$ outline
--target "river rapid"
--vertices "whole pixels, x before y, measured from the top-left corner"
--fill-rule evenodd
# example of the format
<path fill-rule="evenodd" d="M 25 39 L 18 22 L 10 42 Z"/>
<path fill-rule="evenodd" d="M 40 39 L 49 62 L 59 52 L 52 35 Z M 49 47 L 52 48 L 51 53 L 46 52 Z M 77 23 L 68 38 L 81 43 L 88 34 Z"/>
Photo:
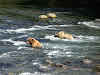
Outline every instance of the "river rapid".
<path fill-rule="evenodd" d="M 93 71 L 93 67 L 94 68 L 96 64 L 100 64 L 100 20 L 93 19 L 89 19 L 88 16 L 82 16 L 71 15 L 74 14 L 70 11 L 63 12 L 57 11 L 56 11 L 53 9 L 44 9 L 22 8 L 0 8 L 0 75 L 96 75 L 96 72 Z M 36 48 L 31 48 L 31 46 L 25 43 L 28 37 L 33 37 L 40 41 L 43 45 L 43 48 L 40 49 Z M 77 37 L 77 38 L 73 40 L 61 39 L 54 37 L 55 33 L 61 31 L 63 31 L 62 30 L 71 34 Z M 41 20 L 37 17 L 41 14 L 44 14 L 48 12 L 55 12 L 57 16 L 57 18 L 45 20 Z M 46 60 L 50 60 L 55 63 L 59 63 L 64 64 L 70 67 L 71 68 L 64 70 L 66 69 L 53 67 L 48 66 Z M 86 58 L 87 58 L 93 62 L 90 64 L 85 64 L 81 62 Z"/>

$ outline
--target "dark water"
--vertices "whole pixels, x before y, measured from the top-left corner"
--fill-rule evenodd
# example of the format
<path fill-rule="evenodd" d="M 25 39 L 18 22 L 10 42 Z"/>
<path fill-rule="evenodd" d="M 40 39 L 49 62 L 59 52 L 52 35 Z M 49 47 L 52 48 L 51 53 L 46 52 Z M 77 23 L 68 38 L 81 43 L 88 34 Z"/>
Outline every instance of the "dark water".
<path fill-rule="evenodd" d="M 69 11 L 64 12 L 56 11 L 54 12 L 57 14 L 57 18 L 53 19 L 43 20 L 39 20 L 38 17 L 40 14 L 44 14 L 47 12 L 53 11 L 56 9 L 49 9 L 45 8 L 43 11 L 43 9 L 31 8 L 21 8 L 5 7 L 7 8 L 1 7 L 0 10 L 0 75 L 96 75 L 96 74 L 93 70 L 93 69 L 95 66 L 95 65 L 100 63 L 100 22 L 98 21 L 92 20 L 87 16 L 76 16 L 77 13 Z M 75 36 L 79 38 L 78 39 L 72 40 L 68 40 L 56 38 L 54 36 L 55 33 L 62 30 L 69 33 L 70 33 Z M 26 39 L 29 37 L 33 37 L 37 39 L 43 44 L 43 48 L 42 49 L 38 49 L 32 48 L 28 45 L 26 43 Z M 47 62 L 45 61 L 49 59 L 56 63 L 63 63 L 69 66 L 70 68 L 71 69 L 64 70 L 63 68 L 47 67 Z M 93 61 L 93 63 L 89 64 L 85 64 L 81 62 L 84 58 L 88 58 L 88 59 Z M 72 63 L 67 63 L 67 62 L 71 62 Z M 74 13 L 74 17 L 73 15 Z"/>

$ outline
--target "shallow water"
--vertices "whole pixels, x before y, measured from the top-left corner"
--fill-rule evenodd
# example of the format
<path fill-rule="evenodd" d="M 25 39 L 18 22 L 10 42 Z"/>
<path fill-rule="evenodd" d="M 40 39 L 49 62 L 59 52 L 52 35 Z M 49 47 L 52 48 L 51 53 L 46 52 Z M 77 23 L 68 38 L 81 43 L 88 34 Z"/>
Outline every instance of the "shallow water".
<path fill-rule="evenodd" d="M 73 12 L 65 11 L 67 12 L 56 12 L 58 18 L 46 20 L 38 20 L 38 16 L 42 13 L 49 12 L 49 10 L 43 11 L 38 9 L 26 8 L 18 9 L 20 8 L 1 8 L 0 11 L 0 75 L 67 75 L 65 74 L 70 75 L 96 75 L 96 73 L 92 71 L 95 65 L 100 63 L 100 52 L 99 54 L 100 46 L 100 22 L 96 22 L 95 20 L 91 20 L 86 18 L 82 18 L 77 16 L 69 16 L 68 14 Z M 37 39 L 43 44 L 43 48 L 41 49 L 36 49 L 26 44 L 26 39 L 29 37 L 33 37 Z M 55 38 L 54 35 L 56 32 L 60 31 L 62 30 L 71 34 L 77 37 L 76 39 L 72 40 L 63 39 Z M 63 68 L 47 67 L 46 59 L 47 60 L 49 59 L 56 63 L 64 63 L 70 67 L 72 67 L 71 68 L 67 70 L 61 69 Z M 82 60 L 87 57 L 94 62 L 91 64 L 83 64 L 79 61 L 83 61 Z M 72 62 L 68 64 L 67 61 L 71 61 Z"/>

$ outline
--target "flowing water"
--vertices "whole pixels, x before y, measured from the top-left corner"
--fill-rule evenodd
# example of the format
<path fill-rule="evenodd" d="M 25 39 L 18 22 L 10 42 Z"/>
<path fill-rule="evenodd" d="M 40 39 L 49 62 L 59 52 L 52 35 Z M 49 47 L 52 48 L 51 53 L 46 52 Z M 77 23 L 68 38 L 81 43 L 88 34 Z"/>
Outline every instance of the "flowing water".
<path fill-rule="evenodd" d="M 57 18 L 45 20 L 41 20 L 37 18 L 40 14 L 44 14 L 51 11 L 51 8 L 50 10 L 48 9 L 44 10 L 29 8 L 0 8 L 0 75 L 96 75 L 96 74 L 93 70 L 93 69 L 95 65 L 100 63 L 100 37 L 100 21 L 99 21 L 88 19 L 88 17 L 82 16 L 72 16 L 72 12 L 67 11 L 65 12 L 55 11 L 56 15 L 57 13 Z M 40 41 L 43 45 L 43 48 L 39 49 L 35 48 L 31 48 L 31 46 L 26 44 L 26 39 L 29 37 L 33 37 Z M 63 31 L 62 30 L 71 34 L 77 37 L 77 38 L 73 40 L 61 39 L 54 37 L 55 33 L 61 31 Z M 50 60 L 56 63 L 66 64 L 67 65 L 71 68 L 70 69 L 66 69 L 53 67 L 48 67 L 46 60 Z M 94 61 L 90 64 L 86 64 L 82 63 L 82 61 L 84 58 L 88 58 L 89 60 Z"/>

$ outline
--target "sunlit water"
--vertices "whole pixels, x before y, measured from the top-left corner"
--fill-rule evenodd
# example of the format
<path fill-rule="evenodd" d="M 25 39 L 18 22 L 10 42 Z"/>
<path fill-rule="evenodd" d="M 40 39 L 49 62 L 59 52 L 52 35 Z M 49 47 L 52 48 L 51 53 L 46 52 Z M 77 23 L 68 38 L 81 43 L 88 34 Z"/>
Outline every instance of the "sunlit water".
<path fill-rule="evenodd" d="M 1 8 L 0 11 L 1 15 L 0 13 L 0 75 L 97 75 L 92 70 L 95 65 L 95 64 L 99 63 L 100 59 L 100 34 L 100 22 L 97 22 L 93 20 L 81 19 L 75 17 L 71 17 L 65 14 L 69 12 L 56 12 L 58 18 L 46 20 L 37 20 L 39 15 L 42 13 L 44 13 L 44 11 L 29 9 L 24 9 L 12 8 L 14 9 L 6 8 Z M 40 41 L 43 45 L 43 47 L 44 48 L 40 49 L 31 48 L 31 46 L 26 44 L 26 39 L 29 37 L 33 37 Z M 73 40 L 61 39 L 54 37 L 55 33 L 62 30 L 71 34 L 77 37 L 77 38 Z M 56 63 L 64 63 L 71 67 L 71 68 L 67 70 L 61 69 L 63 68 L 48 67 L 46 61 L 49 59 Z M 93 61 L 93 63 L 89 65 L 85 64 L 83 64 L 79 61 L 81 61 L 86 57 Z M 70 61 L 72 62 L 68 64 L 65 62 Z M 35 16 L 35 20 L 34 18 Z"/>

